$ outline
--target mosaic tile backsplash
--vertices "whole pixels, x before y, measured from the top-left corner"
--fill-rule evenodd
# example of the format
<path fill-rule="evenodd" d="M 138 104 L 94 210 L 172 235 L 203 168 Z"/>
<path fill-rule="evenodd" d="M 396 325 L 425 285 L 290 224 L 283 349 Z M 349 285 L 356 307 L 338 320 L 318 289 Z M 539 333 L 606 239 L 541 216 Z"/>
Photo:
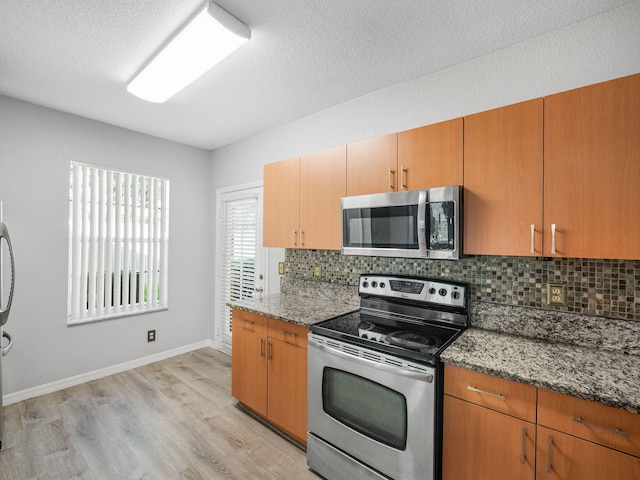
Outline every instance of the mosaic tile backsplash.
<path fill-rule="evenodd" d="M 285 276 L 297 279 L 313 279 L 314 265 L 322 265 L 321 281 L 346 285 L 357 285 L 360 273 L 378 273 L 412 275 L 463 281 L 469 284 L 470 300 L 493 302 L 508 305 L 525 306 L 627 319 L 640 320 L 640 261 L 597 259 L 556 259 L 544 260 L 526 257 L 470 256 L 457 261 L 430 260 L 357 256 L 346 256 L 336 251 L 286 249 L 285 254 Z M 547 283 L 567 284 L 567 306 L 547 306 Z"/>

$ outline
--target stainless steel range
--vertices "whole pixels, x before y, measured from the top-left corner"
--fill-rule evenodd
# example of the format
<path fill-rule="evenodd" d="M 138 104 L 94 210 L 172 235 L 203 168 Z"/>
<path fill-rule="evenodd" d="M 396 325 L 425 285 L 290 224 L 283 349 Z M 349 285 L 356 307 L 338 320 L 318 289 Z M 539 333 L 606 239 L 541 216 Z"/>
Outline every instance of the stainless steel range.
<path fill-rule="evenodd" d="M 468 325 L 467 284 L 445 280 L 375 274 L 361 276 L 359 286 L 360 308 L 357 312 L 337 317 L 312 326 L 308 344 L 308 420 L 309 428 L 307 452 L 308 464 L 313 471 L 330 480 L 377 479 L 410 480 L 431 480 L 440 478 L 443 370 L 438 356 Z"/>

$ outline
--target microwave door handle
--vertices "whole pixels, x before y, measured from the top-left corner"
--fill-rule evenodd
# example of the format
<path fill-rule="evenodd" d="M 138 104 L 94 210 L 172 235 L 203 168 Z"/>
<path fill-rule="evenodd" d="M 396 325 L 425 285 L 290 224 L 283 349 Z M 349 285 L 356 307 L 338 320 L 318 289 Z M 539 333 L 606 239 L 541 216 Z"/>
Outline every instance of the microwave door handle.
<path fill-rule="evenodd" d="M 0 325 L 4 325 L 7 321 L 11 306 L 12 301 L 15 282 L 15 269 L 14 256 L 11 242 L 7 227 L 3 222 L 0 222 L 0 239 L 5 238 L 8 246 L 10 259 L 11 283 L 9 293 L 9 297 L 7 303 L 6 308 L 3 309 L 4 306 L 0 304 Z M 2 275 L 1 271 L 0 275 Z M 1 291 L 0 294 L 1 297 Z"/>

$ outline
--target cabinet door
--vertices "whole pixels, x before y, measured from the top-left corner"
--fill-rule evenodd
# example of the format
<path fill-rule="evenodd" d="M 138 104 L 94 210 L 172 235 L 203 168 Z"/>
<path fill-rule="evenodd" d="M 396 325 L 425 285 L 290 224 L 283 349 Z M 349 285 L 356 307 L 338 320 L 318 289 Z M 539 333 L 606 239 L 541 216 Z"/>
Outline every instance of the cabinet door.
<path fill-rule="evenodd" d="M 535 425 L 476 405 L 456 398 L 444 395 L 443 451 L 443 480 L 533 480 L 535 472 Z"/>
<path fill-rule="evenodd" d="M 398 133 L 398 190 L 412 190 L 463 184 L 463 118 L 459 118 Z"/>
<path fill-rule="evenodd" d="M 556 256 L 590 258 L 640 259 L 640 187 L 640 84 L 640 74 L 545 97 L 544 183 L 545 233 L 545 255 L 552 255 L 550 250 L 552 242 L 550 224 L 556 224 Z"/>
<path fill-rule="evenodd" d="M 464 207 L 464 252 L 468 254 L 531 256 L 542 255 L 542 249 L 543 109 L 543 99 L 537 99 L 465 117 L 464 122 L 464 186 L 465 190 Z M 532 241 L 531 224 L 535 229 Z"/>
<path fill-rule="evenodd" d="M 299 157 L 292 159 L 271 163 L 264 166 L 263 226 L 263 243 L 264 247 L 299 248 Z"/>
<path fill-rule="evenodd" d="M 233 352 L 232 359 L 232 396 L 248 407 L 263 416 L 267 416 L 267 337 L 242 328 L 234 318 L 233 328 L 232 345 Z"/>
<path fill-rule="evenodd" d="M 269 357 L 268 366 L 268 419 L 277 426 L 285 431 L 302 443 L 306 445 L 307 427 L 307 350 L 269 337 L 268 353 Z"/>
<path fill-rule="evenodd" d="M 397 134 L 391 134 L 347 145 L 347 195 L 350 196 L 367 194 L 388 192 L 397 190 Z"/>
<path fill-rule="evenodd" d="M 537 426 L 537 455 L 536 478 L 540 480 L 623 480 L 640 479 L 640 458 L 635 457 L 540 426 Z"/>
<path fill-rule="evenodd" d="M 340 201 L 341 197 L 346 196 L 346 146 L 336 148 L 300 157 L 300 246 L 304 248 L 330 250 L 341 250 L 341 214 Z"/>

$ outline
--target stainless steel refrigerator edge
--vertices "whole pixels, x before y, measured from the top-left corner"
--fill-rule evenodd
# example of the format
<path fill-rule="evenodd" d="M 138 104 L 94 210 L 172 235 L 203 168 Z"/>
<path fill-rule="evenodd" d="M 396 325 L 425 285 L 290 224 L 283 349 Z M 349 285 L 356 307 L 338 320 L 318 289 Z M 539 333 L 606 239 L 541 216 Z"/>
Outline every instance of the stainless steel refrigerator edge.
<path fill-rule="evenodd" d="M 3 222 L 3 205 L 0 200 L 0 449 L 2 448 L 2 444 L 4 432 L 3 408 L 2 369 L 2 357 L 8 354 L 13 344 L 11 337 L 8 333 L 4 331 L 4 326 L 7 322 L 13 297 L 13 293 L 15 282 L 15 271 L 13 251 L 7 227 Z M 8 293 L 5 304 L 5 285 L 4 280 L 5 266 L 3 262 L 4 243 L 6 243 L 9 259 L 10 284 Z M 4 342 L 5 338 L 9 341 L 5 346 Z"/>

